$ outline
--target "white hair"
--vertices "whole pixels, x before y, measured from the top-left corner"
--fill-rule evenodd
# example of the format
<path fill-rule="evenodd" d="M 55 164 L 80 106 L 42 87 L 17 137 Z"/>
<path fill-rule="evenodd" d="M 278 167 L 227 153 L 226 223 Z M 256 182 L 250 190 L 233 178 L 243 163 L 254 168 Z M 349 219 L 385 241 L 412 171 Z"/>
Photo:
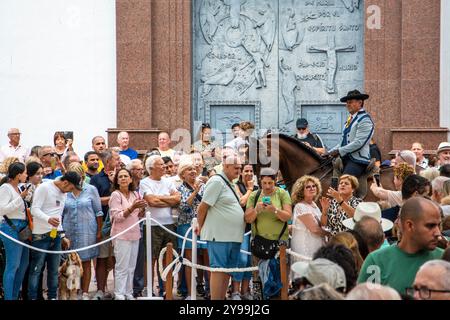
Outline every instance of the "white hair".
<path fill-rule="evenodd" d="M 450 290 L 450 262 L 444 260 L 440 260 L 436 259 L 437 260 L 432 260 L 428 261 L 422 265 L 419 269 L 418 273 L 423 270 L 427 268 L 438 268 L 443 272 L 438 272 L 435 270 L 432 271 L 434 277 L 440 277 L 439 282 L 442 283 L 443 289 L 444 290 Z"/>
<path fill-rule="evenodd" d="M 368 282 L 358 284 L 358 285 L 351 290 L 346 296 L 346 300 L 402 300 L 398 292 L 392 288 L 382 285 L 374 283 Z"/>
<path fill-rule="evenodd" d="M 119 139 L 124 135 L 126 135 L 124 134 L 128 135 L 128 132 L 124 131 L 123 131 L 119 133 L 117 137 L 117 139 Z"/>
<path fill-rule="evenodd" d="M 127 166 L 127 169 L 130 170 L 135 166 L 137 165 L 141 165 L 142 163 L 143 162 L 139 159 L 134 159 L 130 161 Z"/>
<path fill-rule="evenodd" d="M 443 176 L 439 176 L 434 179 L 433 180 L 431 184 L 432 184 L 432 188 L 433 192 L 443 193 L 443 189 L 444 183 L 445 181 L 450 180 L 450 178 Z"/>
<path fill-rule="evenodd" d="M 156 161 L 157 160 L 163 158 L 159 155 L 153 155 L 149 157 L 148 157 L 145 163 L 145 167 L 148 173 L 150 173 L 150 169 L 153 168 Z"/>

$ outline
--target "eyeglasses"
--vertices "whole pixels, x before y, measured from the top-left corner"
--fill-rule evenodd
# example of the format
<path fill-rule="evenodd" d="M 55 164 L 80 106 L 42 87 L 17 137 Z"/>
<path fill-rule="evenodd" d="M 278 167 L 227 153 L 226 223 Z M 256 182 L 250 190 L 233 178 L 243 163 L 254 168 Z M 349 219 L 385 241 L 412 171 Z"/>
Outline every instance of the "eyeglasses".
<path fill-rule="evenodd" d="M 22 134 L 20 133 L 9 133 L 9 135 L 14 135 L 17 136 L 15 135 L 19 136 Z"/>
<path fill-rule="evenodd" d="M 318 187 L 315 185 L 309 185 L 305 186 L 305 189 L 315 189 Z"/>
<path fill-rule="evenodd" d="M 431 297 L 431 293 L 434 292 L 446 293 L 450 293 L 450 290 L 438 290 L 430 289 L 427 287 L 419 287 L 421 288 L 413 287 L 409 287 L 407 288 L 406 289 L 406 294 L 409 296 L 413 297 L 416 291 L 418 291 L 421 299 L 430 299 Z"/>
<path fill-rule="evenodd" d="M 44 157 L 50 155 L 53 157 L 54 157 L 58 154 L 54 153 L 47 153 L 42 156 Z"/>

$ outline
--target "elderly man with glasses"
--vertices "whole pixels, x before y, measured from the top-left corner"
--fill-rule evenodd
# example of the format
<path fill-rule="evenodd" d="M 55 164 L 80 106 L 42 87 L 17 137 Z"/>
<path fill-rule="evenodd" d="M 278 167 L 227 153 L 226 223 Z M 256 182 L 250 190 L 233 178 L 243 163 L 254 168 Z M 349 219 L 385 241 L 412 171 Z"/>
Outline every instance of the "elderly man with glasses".
<path fill-rule="evenodd" d="M 9 139 L 9 143 L 5 145 L 0 148 L 0 164 L 5 159 L 9 157 L 18 157 L 19 161 L 24 163 L 26 159 L 30 153 L 30 148 L 20 145 L 20 140 L 21 134 L 18 128 L 10 128 L 7 135 Z"/>
<path fill-rule="evenodd" d="M 62 176 L 62 172 L 60 168 L 62 167 L 61 163 L 60 163 L 55 150 L 53 146 L 44 146 L 40 149 L 38 154 L 40 159 L 43 166 L 44 179 L 53 180 L 60 176 Z"/>
<path fill-rule="evenodd" d="M 325 153 L 326 150 L 321 139 L 317 134 L 313 133 L 310 132 L 307 119 L 303 118 L 299 118 L 296 123 L 297 131 L 296 135 L 293 136 L 298 139 L 309 147 L 310 147 L 315 150 L 315 151 L 321 155 Z"/>
<path fill-rule="evenodd" d="M 450 262 L 442 260 L 431 260 L 422 265 L 416 275 L 413 286 L 406 289 L 407 295 L 413 297 L 418 300 L 450 300 Z"/>

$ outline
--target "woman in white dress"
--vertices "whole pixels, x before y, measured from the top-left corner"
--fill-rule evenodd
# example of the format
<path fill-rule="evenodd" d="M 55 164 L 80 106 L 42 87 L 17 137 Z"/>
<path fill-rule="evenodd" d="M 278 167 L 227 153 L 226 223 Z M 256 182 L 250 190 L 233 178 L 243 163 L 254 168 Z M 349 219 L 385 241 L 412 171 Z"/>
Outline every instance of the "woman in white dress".
<path fill-rule="evenodd" d="M 297 180 L 293 187 L 292 194 L 292 202 L 295 204 L 293 218 L 291 247 L 292 251 L 307 257 L 312 258 L 317 249 L 323 246 L 325 242 L 325 237 L 329 235 L 329 232 L 323 229 L 320 222 L 321 215 L 321 211 L 317 205 L 316 202 L 321 194 L 321 185 L 319 180 L 315 177 L 306 175 Z M 301 260 L 294 257 L 294 262 Z"/>

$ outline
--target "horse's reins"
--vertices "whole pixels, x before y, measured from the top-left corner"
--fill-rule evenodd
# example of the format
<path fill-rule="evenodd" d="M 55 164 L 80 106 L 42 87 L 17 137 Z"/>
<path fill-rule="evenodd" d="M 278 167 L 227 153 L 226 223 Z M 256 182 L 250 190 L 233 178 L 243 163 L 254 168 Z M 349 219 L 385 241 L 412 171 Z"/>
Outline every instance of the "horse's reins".
<path fill-rule="evenodd" d="M 322 162 L 319 167 L 315 168 L 314 170 L 309 173 L 308 174 L 308 175 L 312 175 L 318 171 L 329 165 L 331 163 L 332 163 L 333 158 L 329 158 Z M 326 171 L 323 175 L 319 177 L 319 181 L 320 181 L 328 175 L 333 169 L 333 167 L 332 167 Z"/>

